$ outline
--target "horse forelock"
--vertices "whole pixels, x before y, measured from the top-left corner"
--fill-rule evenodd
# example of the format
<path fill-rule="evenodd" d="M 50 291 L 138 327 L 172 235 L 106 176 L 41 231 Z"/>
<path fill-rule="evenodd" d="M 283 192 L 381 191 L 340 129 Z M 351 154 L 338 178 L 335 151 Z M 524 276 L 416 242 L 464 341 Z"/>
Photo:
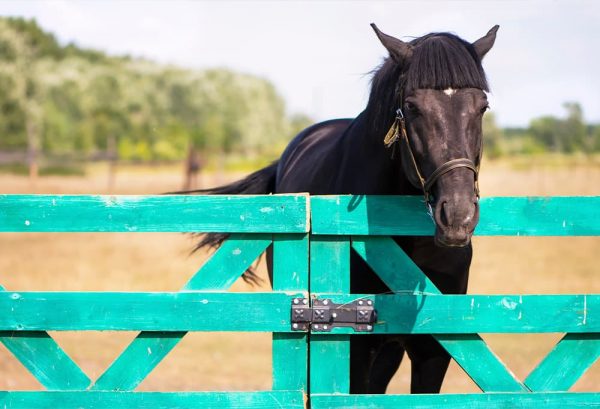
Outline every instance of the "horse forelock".
<path fill-rule="evenodd" d="M 469 43 L 455 35 L 447 33 L 433 33 L 410 42 L 413 47 L 413 55 L 405 71 L 405 88 L 407 92 L 421 88 L 426 88 L 443 90 L 449 88 L 457 89 L 464 88 L 477 88 L 485 91 L 489 90 L 487 80 L 481 62 L 473 46 Z"/>
<path fill-rule="evenodd" d="M 393 119 L 395 110 L 399 107 L 401 90 L 405 95 L 417 89 L 435 89 L 444 90 L 448 89 L 477 88 L 489 92 L 489 87 L 480 59 L 471 44 L 457 36 L 449 33 L 432 33 L 409 42 L 413 49 L 413 55 L 407 63 L 400 65 L 389 57 L 372 73 L 371 88 L 367 109 L 370 115 L 372 126 L 377 130 L 389 127 L 389 122 Z"/>

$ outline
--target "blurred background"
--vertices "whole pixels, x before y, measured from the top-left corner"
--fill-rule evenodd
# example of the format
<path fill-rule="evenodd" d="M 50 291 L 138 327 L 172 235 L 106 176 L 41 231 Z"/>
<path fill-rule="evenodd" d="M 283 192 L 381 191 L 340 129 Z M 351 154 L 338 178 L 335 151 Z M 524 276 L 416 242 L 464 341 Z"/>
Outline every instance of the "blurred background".
<path fill-rule="evenodd" d="M 0 193 L 84 193 L 155 194 L 169 191 L 207 187 L 239 178 L 277 158 L 295 133 L 318 120 L 357 116 L 366 104 L 371 72 L 386 55 L 368 24 L 374 21 L 385 32 L 406 40 L 434 31 L 451 31 L 473 42 L 495 24 L 501 25 L 496 45 L 483 62 L 492 87 L 489 97 L 492 109 L 484 118 L 484 161 L 481 176 L 482 195 L 600 195 L 600 56 L 600 6 L 593 1 L 427 2 L 186 2 L 4 1 L 0 3 Z M 97 290 L 178 291 L 208 255 L 189 252 L 194 241 L 183 234 L 0 234 L 0 284 L 15 290 Z M 599 238 L 476 238 L 470 293 L 600 293 L 595 255 L 600 251 Z M 270 388 L 270 334 L 216 334 L 190 334 L 140 387 L 146 390 L 253 390 Z M 99 375 L 136 334 L 122 333 L 55 333 L 58 341 L 92 378 Z M 523 378 L 551 348 L 561 334 L 538 335 L 492 335 L 484 337 L 517 374 Z M 0 389 L 39 389 L 37 382 L 0 346 Z M 453 364 L 444 386 L 446 392 L 476 391 L 474 384 Z M 598 390 L 600 370 L 596 364 L 576 386 L 575 390 Z M 409 367 L 406 361 L 392 383 L 391 392 L 408 391 Z M 250 287 L 239 281 L 234 290 L 266 291 L 268 286 Z"/>

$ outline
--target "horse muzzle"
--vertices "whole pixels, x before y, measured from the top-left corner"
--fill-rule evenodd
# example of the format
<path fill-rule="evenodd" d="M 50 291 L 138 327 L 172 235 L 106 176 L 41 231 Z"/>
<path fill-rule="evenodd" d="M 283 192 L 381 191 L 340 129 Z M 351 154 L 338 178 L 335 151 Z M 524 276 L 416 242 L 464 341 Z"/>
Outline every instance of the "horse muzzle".
<path fill-rule="evenodd" d="M 455 195 L 451 197 L 440 197 L 436 204 L 434 214 L 434 218 L 436 225 L 434 240 L 436 244 L 441 247 L 462 247 L 466 246 L 470 243 L 473 232 L 479 220 L 479 204 L 477 198 L 469 194 L 468 197 Z"/>

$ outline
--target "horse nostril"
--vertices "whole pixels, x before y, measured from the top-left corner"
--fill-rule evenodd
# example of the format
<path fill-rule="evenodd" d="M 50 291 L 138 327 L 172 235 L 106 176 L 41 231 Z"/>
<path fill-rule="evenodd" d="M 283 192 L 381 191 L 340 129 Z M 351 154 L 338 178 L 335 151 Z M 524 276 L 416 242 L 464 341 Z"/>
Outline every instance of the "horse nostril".
<path fill-rule="evenodd" d="M 440 221 L 443 226 L 447 226 L 450 224 L 447 206 L 447 202 L 443 201 L 440 205 L 441 209 L 440 214 Z"/>

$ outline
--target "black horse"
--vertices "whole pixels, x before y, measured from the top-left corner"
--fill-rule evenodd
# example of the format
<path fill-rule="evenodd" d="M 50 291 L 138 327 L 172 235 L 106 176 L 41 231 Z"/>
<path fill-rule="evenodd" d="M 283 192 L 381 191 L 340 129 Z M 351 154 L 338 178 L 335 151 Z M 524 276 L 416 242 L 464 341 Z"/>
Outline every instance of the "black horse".
<path fill-rule="evenodd" d="M 371 91 L 366 109 L 355 119 L 340 119 L 323 122 L 307 128 L 293 139 L 277 162 L 229 185 L 195 192 L 215 194 L 257 194 L 307 192 L 314 194 L 409 195 L 424 194 L 436 225 L 435 237 L 397 237 L 396 241 L 443 293 L 465 293 L 472 254 L 471 237 L 479 218 L 477 179 L 482 150 L 482 117 L 488 106 L 486 95 L 488 85 L 481 63 L 483 56 L 493 47 L 498 26 L 493 27 L 487 34 L 472 44 L 450 33 L 431 33 L 407 43 L 383 33 L 372 25 L 379 39 L 390 54 L 373 74 Z M 438 393 L 451 357 L 430 335 L 401 337 L 369 335 L 351 337 L 351 393 L 384 393 L 390 380 L 398 368 L 406 350 L 411 360 L 411 393 Z M 390 290 L 358 256 L 353 255 L 351 262 L 351 292 L 356 293 L 384 293 Z M 204 237 L 197 247 L 220 245 L 225 235 L 211 234 Z"/>

